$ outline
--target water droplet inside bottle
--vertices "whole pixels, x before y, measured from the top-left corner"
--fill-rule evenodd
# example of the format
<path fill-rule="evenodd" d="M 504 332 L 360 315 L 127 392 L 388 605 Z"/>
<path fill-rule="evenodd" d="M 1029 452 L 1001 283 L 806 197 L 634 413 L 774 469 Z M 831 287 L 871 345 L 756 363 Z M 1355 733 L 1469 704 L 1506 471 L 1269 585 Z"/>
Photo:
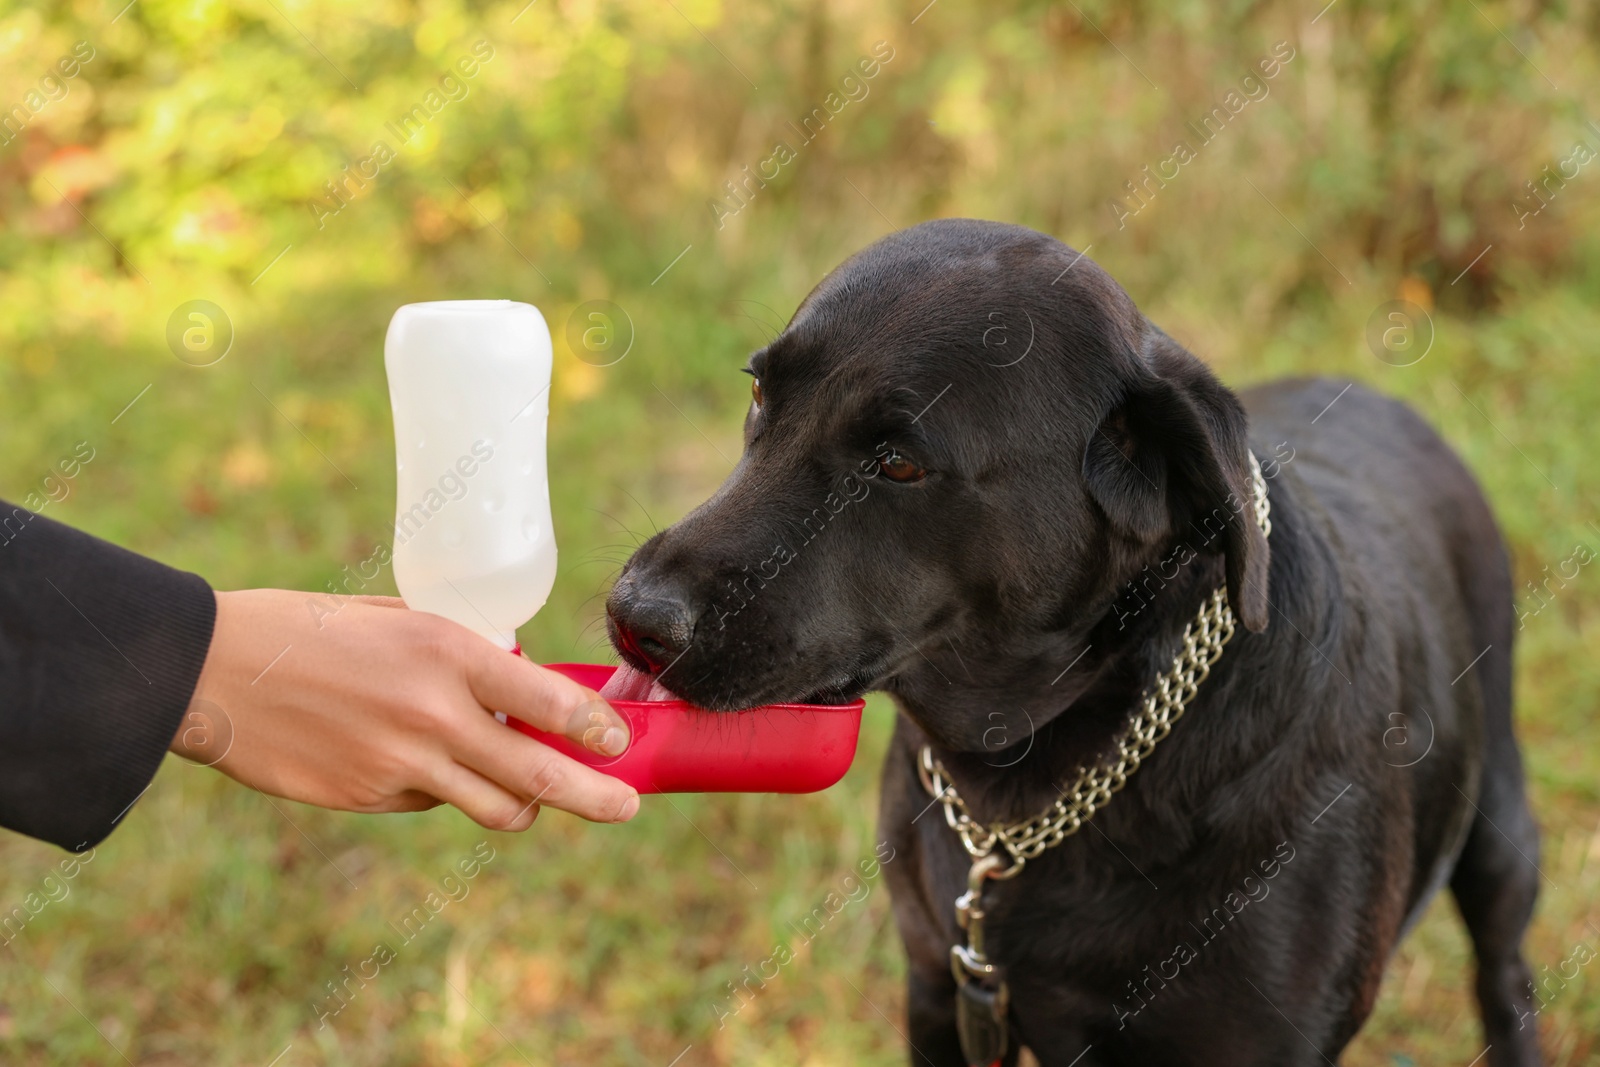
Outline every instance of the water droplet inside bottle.
<path fill-rule="evenodd" d="M 502 499 L 496 496 L 490 496 L 485 499 L 483 505 L 485 511 L 491 513 L 497 513 L 501 511 L 504 505 Z"/>
<path fill-rule="evenodd" d="M 536 542 L 539 538 L 541 531 L 540 525 L 536 517 L 532 515 L 526 515 L 522 521 L 522 533 L 525 539 L 530 542 Z"/>
<path fill-rule="evenodd" d="M 531 475 L 533 472 L 533 463 L 531 459 L 528 459 L 523 462 L 520 468 L 520 473 L 524 475 Z"/>

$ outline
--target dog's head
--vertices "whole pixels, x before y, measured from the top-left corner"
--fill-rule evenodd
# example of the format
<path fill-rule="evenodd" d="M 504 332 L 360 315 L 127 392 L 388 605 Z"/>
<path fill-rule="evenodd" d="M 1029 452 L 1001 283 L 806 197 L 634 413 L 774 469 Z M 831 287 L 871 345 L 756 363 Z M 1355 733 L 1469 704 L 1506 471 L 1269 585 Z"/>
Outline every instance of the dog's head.
<path fill-rule="evenodd" d="M 1221 560 L 1230 599 L 1244 627 L 1265 627 L 1267 544 L 1249 515 L 1250 483 L 1242 406 L 1201 363 L 1144 320 L 1126 293 L 1093 262 L 1053 239 L 1019 226 L 944 219 L 891 235 L 852 257 L 816 286 L 779 337 L 749 359 L 752 393 L 741 460 L 713 497 L 634 553 L 606 604 L 611 638 L 625 660 L 701 707 L 726 710 L 776 702 L 843 702 L 871 689 L 891 689 L 916 711 L 923 727 L 949 747 L 977 750 L 988 707 L 1045 689 L 1086 647 L 1130 578 L 1157 559 L 1203 516 L 1217 525 L 1196 558 Z M 1061 708 L 1082 688 L 1074 680 L 1050 689 Z"/>

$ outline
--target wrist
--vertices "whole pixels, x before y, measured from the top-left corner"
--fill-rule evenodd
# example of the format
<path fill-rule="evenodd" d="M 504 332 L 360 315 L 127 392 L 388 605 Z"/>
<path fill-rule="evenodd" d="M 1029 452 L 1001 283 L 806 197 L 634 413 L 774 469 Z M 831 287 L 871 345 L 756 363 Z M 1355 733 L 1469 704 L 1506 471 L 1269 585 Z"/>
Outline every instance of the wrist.
<path fill-rule="evenodd" d="M 210 697 L 220 688 L 218 681 L 223 672 L 231 635 L 231 612 L 225 599 L 229 594 L 213 590 L 216 608 L 211 640 L 189 701 L 168 748 L 169 752 L 209 766 L 219 760 L 218 744 L 225 727 L 227 741 L 231 746 L 232 732 L 231 723 L 222 707 Z"/>

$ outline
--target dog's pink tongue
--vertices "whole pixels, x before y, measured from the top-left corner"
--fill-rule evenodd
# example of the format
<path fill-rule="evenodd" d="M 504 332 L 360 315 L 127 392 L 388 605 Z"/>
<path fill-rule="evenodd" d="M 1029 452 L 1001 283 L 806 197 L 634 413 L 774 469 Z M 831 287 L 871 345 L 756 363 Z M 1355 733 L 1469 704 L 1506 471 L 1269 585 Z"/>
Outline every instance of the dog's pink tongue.
<path fill-rule="evenodd" d="M 679 699 L 657 680 L 655 676 L 638 670 L 625 663 L 619 667 L 598 692 L 602 699 L 632 701 L 673 701 Z"/>

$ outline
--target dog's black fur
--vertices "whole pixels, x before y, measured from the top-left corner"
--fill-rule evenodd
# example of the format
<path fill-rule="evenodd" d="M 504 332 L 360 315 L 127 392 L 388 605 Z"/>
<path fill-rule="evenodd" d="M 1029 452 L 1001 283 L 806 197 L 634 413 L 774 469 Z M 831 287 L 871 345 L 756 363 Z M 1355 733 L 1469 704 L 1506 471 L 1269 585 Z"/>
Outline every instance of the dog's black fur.
<path fill-rule="evenodd" d="M 635 553 L 607 603 L 613 639 L 626 657 L 686 698 L 716 710 L 887 690 L 901 710 L 882 785 L 882 832 L 897 852 L 887 869 L 909 961 L 912 1062 L 959 1065 L 948 951 L 961 937 L 952 912 L 970 861 L 916 779 L 914 756 L 928 742 L 984 822 L 1025 818 L 1047 807 L 1074 767 L 1104 751 L 1147 684 L 1170 664 L 1183 628 L 1212 589 L 1224 584 L 1241 626 L 1171 736 L 1085 829 L 990 888 L 989 950 L 1009 976 L 1014 1036 L 1046 1065 L 1331 1063 L 1370 1013 L 1388 957 L 1439 886 L 1449 883 L 1475 944 L 1488 1065 L 1539 1063 L 1521 939 L 1537 896 L 1537 841 L 1511 721 L 1512 599 L 1506 554 L 1488 507 L 1462 463 L 1411 410 L 1360 388 L 1313 380 L 1279 382 L 1234 396 L 1193 356 L 1145 319 L 1106 272 L 1059 242 L 1018 226 L 944 219 L 886 237 L 834 270 L 805 301 L 781 336 L 751 359 L 762 397 L 747 415 L 744 457 L 713 498 Z M 1264 540 L 1251 519 L 1247 442 L 1268 468 L 1273 533 Z"/>

